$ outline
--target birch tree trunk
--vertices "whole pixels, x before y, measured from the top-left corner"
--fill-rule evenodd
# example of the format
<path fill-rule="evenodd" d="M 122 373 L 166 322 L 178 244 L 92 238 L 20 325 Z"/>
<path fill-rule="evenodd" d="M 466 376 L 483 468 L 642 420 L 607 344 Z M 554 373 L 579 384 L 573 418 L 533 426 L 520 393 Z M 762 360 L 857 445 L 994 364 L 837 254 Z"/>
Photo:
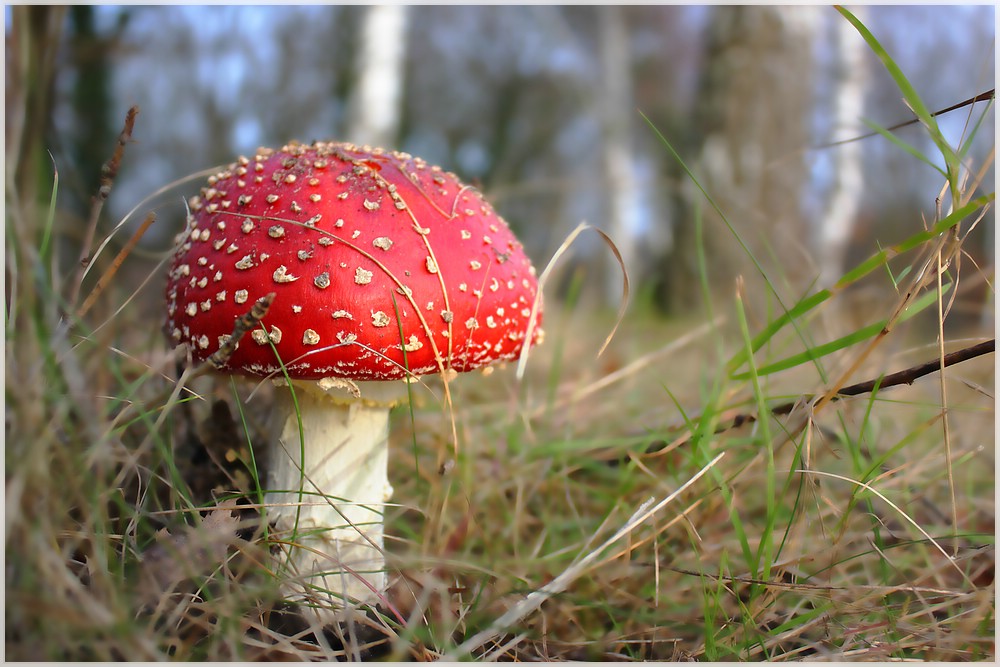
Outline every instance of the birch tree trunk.
<path fill-rule="evenodd" d="M 830 287 L 843 273 L 849 243 L 855 227 L 864 189 L 862 142 L 851 142 L 833 147 L 833 184 L 825 213 L 817 222 L 817 232 L 814 250 L 819 269 L 818 287 Z M 841 141 L 863 134 L 860 118 L 863 114 L 869 79 L 864 57 L 866 50 L 864 41 L 850 23 L 837 15 L 835 19 L 835 45 L 836 68 L 833 99 L 833 134 L 830 141 Z M 858 7 L 856 16 L 864 22 L 864 7 Z"/>
<path fill-rule="evenodd" d="M 407 7 L 403 5 L 378 5 L 367 8 L 362 24 L 361 51 L 358 58 L 357 83 L 351 102 L 347 135 L 345 139 L 354 143 L 393 149 L 398 138 L 404 82 L 407 16 Z"/>
<path fill-rule="evenodd" d="M 810 239 L 800 203 L 810 178 L 804 150 L 810 143 L 810 119 L 814 105 L 812 81 L 814 63 L 813 46 L 817 38 L 820 8 L 814 7 L 714 6 L 706 38 L 706 53 L 698 98 L 691 121 L 691 131 L 700 139 L 701 151 L 693 162 L 701 184 L 720 207 L 745 244 L 768 270 L 768 280 L 778 288 L 803 282 Z M 745 293 L 754 301 L 767 294 L 762 277 L 737 240 L 695 186 L 686 179 L 684 200 L 675 230 L 673 257 L 666 263 L 669 309 L 682 312 L 700 304 L 696 235 L 697 213 L 703 221 L 703 246 L 707 259 L 709 281 L 719 295 L 731 300 L 737 274 L 745 279 Z"/>
<path fill-rule="evenodd" d="M 601 57 L 602 85 L 597 89 L 602 98 L 598 102 L 602 117 L 602 156 L 607 218 L 603 226 L 618 247 L 624 264 L 630 274 L 638 273 L 636 246 L 637 187 L 634 162 L 632 155 L 631 128 L 633 109 L 632 77 L 628 35 L 621 7 L 613 5 L 599 7 L 598 19 L 600 23 L 599 34 Z M 606 252 L 601 255 L 606 258 L 603 274 L 603 291 L 606 302 L 615 306 L 621 299 L 621 271 L 616 258 Z"/>

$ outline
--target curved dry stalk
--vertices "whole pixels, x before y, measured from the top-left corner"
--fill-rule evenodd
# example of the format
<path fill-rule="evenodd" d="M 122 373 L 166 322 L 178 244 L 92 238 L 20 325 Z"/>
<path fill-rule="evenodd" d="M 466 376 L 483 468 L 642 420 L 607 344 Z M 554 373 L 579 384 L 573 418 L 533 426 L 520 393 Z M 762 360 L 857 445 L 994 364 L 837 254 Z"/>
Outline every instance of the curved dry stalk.
<path fill-rule="evenodd" d="M 623 292 L 621 301 L 614 325 L 602 344 L 598 351 L 597 356 L 601 356 L 613 338 L 624 318 L 630 292 L 630 285 L 627 271 L 620 253 L 612 239 L 603 231 L 582 221 L 563 241 L 553 255 L 540 275 L 538 281 L 538 288 L 526 332 L 526 341 L 519 356 L 516 373 L 517 380 L 522 380 L 524 374 L 531 346 L 532 336 L 537 325 L 538 315 L 540 311 L 543 291 L 546 283 L 560 257 L 567 252 L 572 244 L 581 233 L 587 230 L 594 230 L 608 246 L 621 267 L 623 279 Z"/>
<path fill-rule="evenodd" d="M 970 587 L 975 587 L 963 570 L 957 565 L 953 556 L 949 555 L 945 549 L 910 516 L 883 494 L 867 483 L 834 473 L 823 471 L 804 469 L 798 469 L 790 472 L 828 477 L 844 481 L 871 492 L 886 503 L 911 525 L 931 544 L 940 552 Z"/>
<path fill-rule="evenodd" d="M 558 576 L 544 586 L 532 592 L 497 619 L 487 628 L 471 637 L 442 657 L 442 661 L 457 661 L 460 657 L 468 655 L 501 634 L 509 627 L 521 621 L 530 614 L 538 610 L 545 601 L 567 589 L 571 583 L 584 574 L 595 561 L 611 546 L 628 535 L 635 529 L 674 500 L 712 468 L 725 456 L 725 452 L 721 452 L 677 489 L 658 502 L 652 497 L 640 505 L 626 523 L 601 545 L 573 563 Z"/>
<path fill-rule="evenodd" d="M 146 196 L 124 215 L 98 247 L 87 263 L 80 280 L 85 280 L 96 261 L 110 243 L 114 235 L 123 228 L 138 211 L 147 207 L 151 201 L 168 191 L 192 181 L 199 180 L 217 172 L 221 167 L 215 166 L 196 172 L 190 173 L 159 188 Z"/>

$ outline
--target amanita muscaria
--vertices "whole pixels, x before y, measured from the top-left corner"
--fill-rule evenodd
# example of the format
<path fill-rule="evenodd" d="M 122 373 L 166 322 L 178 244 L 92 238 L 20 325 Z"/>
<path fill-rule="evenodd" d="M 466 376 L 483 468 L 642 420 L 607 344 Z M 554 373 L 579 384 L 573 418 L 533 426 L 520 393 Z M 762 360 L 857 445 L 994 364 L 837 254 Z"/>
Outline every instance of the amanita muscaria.
<path fill-rule="evenodd" d="M 295 537 L 288 557 L 294 576 L 289 594 L 310 597 L 322 606 L 338 606 L 306 591 L 319 589 L 364 602 L 374 602 L 386 586 L 383 550 L 383 508 L 392 491 L 386 476 L 389 407 L 405 394 L 401 381 L 432 373 L 450 375 L 517 358 L 526 342 L 538 343 L 541 335 L 536 271 L 509 227 L 475 189 L 460 182 L 457 177 L 408 154 L 346 144 L 317 142 L 311 145 L 293 143 L 278 150 L 262 149 L 215 174 L 190 202 L 186 231 L 180 235 L 166 289 L 166 332 L 174 345 L 185 344 L 194 363 L 208 359 L 231 335 L 235 322 L 256 300 L 273 291 L 275 301 L 259 327 L 244 336 L 222 371 L 284 380 L 284 371 L 292 378 L 298 413 L 289 390 L 278 390 L 269 444 L 268 517 L 286 537 Z"/>

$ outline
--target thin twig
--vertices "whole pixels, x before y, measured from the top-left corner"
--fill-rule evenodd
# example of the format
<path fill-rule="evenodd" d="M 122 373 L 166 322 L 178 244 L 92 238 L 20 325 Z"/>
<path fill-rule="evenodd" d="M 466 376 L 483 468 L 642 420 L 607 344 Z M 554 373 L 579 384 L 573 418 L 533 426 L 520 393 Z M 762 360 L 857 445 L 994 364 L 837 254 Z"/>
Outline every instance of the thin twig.
<path fill-rule="evenodd" d="M 139 228 L 127 242 L 113 260 L 110 267 L 101 277 L 84 302 L 76 312 L 76 317 L 81 320 L 92 306 L 114 276 L 126 258 L 130 254 L 156 218 L 155 213 L 150 212 L 141 224 Z"/>
<path fill-rule="evenodd" d="M 995 88 L 975 96 L 944 109 L 930 113 L 931 117 L 939 116 L 982 101 L 989 101 L 995 98 Z M 825 149 L 859 141 L 879 135 L 879 132 L 874 131 L 866 134 L 834 142 L 819 145 L 814 147 L 816 149 Z M 892 132 L 902 128 L 919 122 L 919 118 L 915 118 L 898 123 L 885 129 L 889 132 Z"/>
<path fill-rule="evenodd" d="M 68 302 L 72 304 L 77 301 L 90 260 L 90 254 L 98 223 L 104 204 L 107 200 L 118 172 L 126 144 L 131 140 L 135 119 L 139 111 L 138 106 L 134 105 L 127 111 L 123 129 L 117 138 L 117 144 L 111 158 L 102 166 L 100 184 L 97 194 L 94 196 L 79 260 L 79 266 L 76 279 Z"/>
<path fill-rule="evenodd" d="M 875 379 L 841 388 L 834 399 L 868 393 L 874 390 L 877 386 L 880 390 L 890 387 L 904 384 L 911 385 L 915 380 L 945 368 L 995 351 L 995 339 L 991 339 L 975 345 L 961 349 L 930 361 Z M 787 404 L 779 407 L 783 409 L 783 413 L 789 412 L 794 404 Z M 776 407 L 772 412 L 781 414 Z"/>
<path fill-rule="evenodd" d="M 207 359 L 217 370 L 223 368 L 237 348 L 240 341 L 247 332 L 255 328 L 267 314 L 277 293 L 271 292 L 256 301 L 249 311 L 236 320 L 232 334 L 221 344 L 219 349 Z"/>
<path fill-rule="evenodd" d="M 248 313 L 235 320 L 233 332 L 229 340 L 230 346 L 224 345 L 207 360 L 195 366 L 188 366 L 182 373 L 163 402 L 167 409 L 161 410 L 157 419 L 139 446 L 129 453 L 129 465 L 124 465 L 113 483 L 114 488 L 122 484 L 126 475 L 141 459 L 152 445 L 159 432 L 181 394 L 192 380 L 225 364 L 246 332 L 256 326 L 267 313 L 275 297 L 273 292 L 262 297 L 255 302 Z M 135 404 L 130 404 L 122 411 L 122 415 L 135 409 Z"/>
<path fill-rule="evenodd" d="M 888 388 L 905 384 L 910 385 L 919 378 L 938 372 L 944 368 L 991 353 L 995 352 L 995 338 L 964 348 L 934 359 L 888 375 L 841 388 L 830 400 L 837 401 L 847 397 L 869 393 L 877 389 L 881 391 Z M 756 421 L 758 417 L 756 413 L 741 413 L 734 416 L 731 422 L 718 428 L 715 433 L 720 434 Z M 810 402 L 815 399 L 816 395 L 804 395 L 797 400 L 784 403 L 770 409 L 771 415 L 785 415 L 791 413 L 795 406 Z M 668 446 L 658 440 L 645 450 L 647 455 L 658 452 Z M 670 444 L 671 449 L 686 443 L 686 439 Z"/>
<path fill-rule="evenodd" d="M 271 292 L 257 300 L 248 312 L 235 320 L 233 331 L 228 340 L 219 347 L 221 348 L 203 362 L 195 366 L 188 366 L 172 387 L 151 402 L 172 406 L 190 381 L 207 373 L 218 369 L 226 364 L 245 334 L 254 328 L 265 317 L 275 298 L 275 293 Z M 151 442 L 153 434 L 157 432 L 164 418 L 170 411 L 162 410 L 160 419 L 158 419 L 150 433 L 131 458 L 138 461 L 139 453 Z M 128 404 L 117 418 L 120 420 L 129 416 L 137 409 L 135 404 Z"/>

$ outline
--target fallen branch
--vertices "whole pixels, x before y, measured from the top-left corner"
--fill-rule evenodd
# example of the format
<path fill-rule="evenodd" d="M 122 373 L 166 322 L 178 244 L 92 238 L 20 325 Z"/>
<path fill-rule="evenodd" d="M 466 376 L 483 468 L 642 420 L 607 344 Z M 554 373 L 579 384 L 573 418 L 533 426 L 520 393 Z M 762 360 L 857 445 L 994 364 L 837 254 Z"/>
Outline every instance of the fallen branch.
<path fill-rule="evenodd" d="M 945 368 L 995 351 L 995 338 L 981 343 L 950 353 L 932 360 L 886 376 L 844 387 L 830 400 L 839 400 L 843 398 L 872 392 L 877 388 L 881 390 L 905 384 L 910 385 L 916 380 Z M 797 402 L 790 402 L 777 406 L 771 410 L 772 414 L 788 414 Z"/>
<path fill-rule="evenodd" d="M 830 398 L 831 402 L 854 396 L 905 384 L 910 385 L 918 379 L 953 365 L 995 352 L 995 339 L 991 339 L 972 346 L 964 348 L 934 359 L 888 375 L 844 387 Z M 756 421 L 759 416 L 755 413 L 741 413 L 734 416 L 730 422 L 717 428 L 714 434 L 720 434 Z M 770 409 L 771 415 L 788 415 L 796 405 L 808 403 L 825 394 L 802 395 L 798 400 L 784 403 Z M 672 449 L 686 443 L 688 439 L 668 443 L 658 440 L 645 449 L 645 454 L 656 453 L 668 447 Z M 623 463 L 625 459 L 614 459 L 609 463 L 616 464 Z"/>

